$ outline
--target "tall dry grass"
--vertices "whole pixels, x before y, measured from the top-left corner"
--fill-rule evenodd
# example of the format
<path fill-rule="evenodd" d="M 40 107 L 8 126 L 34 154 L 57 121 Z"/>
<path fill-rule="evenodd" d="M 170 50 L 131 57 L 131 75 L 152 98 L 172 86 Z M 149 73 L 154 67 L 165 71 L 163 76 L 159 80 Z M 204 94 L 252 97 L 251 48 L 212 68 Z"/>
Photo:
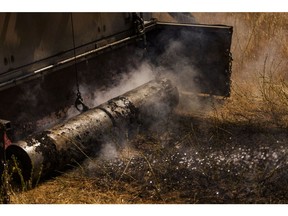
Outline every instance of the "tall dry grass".
<path fill-rule="evenodd" d="M 242 122 L 264 126 L 288 127 L 288 108 L 287 104 L 288 94 L 288 51 L 287 38 L 288 28 L 287 24 L 288 20 L 288 13 L 193 13 L 196 19 L 199 23 L 232 25 L 234 27 L 231 51 L 233 55 L 231 97 L 220 110 L 217 111 L 217 116 L 226 121 Z"/>

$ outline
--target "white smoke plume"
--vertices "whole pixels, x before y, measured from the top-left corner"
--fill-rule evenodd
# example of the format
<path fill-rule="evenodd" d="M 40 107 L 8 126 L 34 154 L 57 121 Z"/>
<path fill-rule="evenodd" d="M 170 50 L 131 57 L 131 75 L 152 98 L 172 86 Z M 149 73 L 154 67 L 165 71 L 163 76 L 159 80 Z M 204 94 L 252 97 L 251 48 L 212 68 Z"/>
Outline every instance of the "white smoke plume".
<path fill-rule="evenodd" d="M 120 82 L 116 86 L 112 86 L 111 88 L 104 92 L 96 92 L 94 96 L 95 96 L 94 100 L 92 102 L 94 106 L 101 104 L 109 100 L 135 88 L 150 81 L 151 80 L 155 77 L 155 72 L 153 71 L 153 67 L 147 62 L 143 62 L 139 67 L 134 70 L 132 70 L 125 74 L 122 74 L 119 78 Z"/>
<path fill-rule="evenodd" d="M 118 81 L 116 85 L 113 85 L 106 89 L 91 92 L 91 88 L 87 86 L 80 85 L 80 91 L 83 95 L 84 102 L 88 107 L 92 108 L 97 106 L 113 98 L 123 94 L 137 87 L 150 81 L 155 78 L 156 74 L 154 69 L 152 65 L 145 61 L 144 61 L 136 69 L 132 69 L 126 73 L 119 75 Z M 79 114 L 79 112 L 73 105 L 67 111 L 66 120 L 74 116 Z"/>

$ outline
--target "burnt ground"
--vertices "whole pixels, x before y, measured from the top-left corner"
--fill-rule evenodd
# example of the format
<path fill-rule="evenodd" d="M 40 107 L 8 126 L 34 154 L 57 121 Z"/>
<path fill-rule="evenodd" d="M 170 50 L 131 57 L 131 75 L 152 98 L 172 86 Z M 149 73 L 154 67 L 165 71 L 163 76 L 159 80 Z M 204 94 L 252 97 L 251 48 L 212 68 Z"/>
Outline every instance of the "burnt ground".
<path fill-rule="evenodd" d="M 114 181 L 119 181 L 124 184 L 138 185 L 140 187 L 129 202 L 133 202 L 166 203 L 286 203 L 288 198 L 288 181 L 286 140 L 288 135 L 285 131 L 274 129 L 253 128 L 249 126 L 241 125 L 218 124 L 209 120 L 201 119 L 189 116 L 173 116 L 164 133 L 159 134 L 147 133 L 129 142 L 130 148 L 137 150 L 137 154 L 124 160 L 119 158 L 101 160 L 96 162 L 98 167 L 96 170 L 92 162 L 81 171 L 90 178 L 102 176 L 106 186 L 110 180 L 112 186 Z M 94 182 L 101 187 L 101 182 Z"/>
<path fill-rule="evenodd" d="M 88 158 L 83 164 L 73 165 L 73 168 L 51 179 L 40 183 L 37 187 L 26 192 L 13 192 L 11 202 L 16 203 L 178 203 L 203 203 L 207 204 L 220 203 L 287 203 L 288 199 L 287 141 L 288 135 L 286 129 L 268 128 L 263 128 L 249 124 L 236 124 L 214 120 L 209 118 L 176 112 L 164 121 L 159 122 L 156 126 L 144 130 L 139 127 L 132 137 L 127 137 L 125 142 L 108 143 L 96 158 Z"/>

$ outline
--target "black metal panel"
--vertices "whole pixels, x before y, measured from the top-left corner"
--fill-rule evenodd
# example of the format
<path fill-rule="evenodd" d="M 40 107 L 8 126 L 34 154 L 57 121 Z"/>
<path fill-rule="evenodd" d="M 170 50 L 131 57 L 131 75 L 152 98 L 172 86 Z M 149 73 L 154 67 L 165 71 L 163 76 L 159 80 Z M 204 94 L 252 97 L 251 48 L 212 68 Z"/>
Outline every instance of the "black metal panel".
<path fill-rule="evenodd" d="M 159 66 L 163 67 L 175 75 L 181 85 L 183 91 L 194 91 L 213 95 L 228 96 L 230 95 L 230 87 L 231 63 L 232 59 L 230 54 L 230 50 L 233 28 L 228 26 L 193 25 L 189 24 L 161 23 L 157 23 L 156 27 L 152 30 L 147 32 L 147 49 L 152 62 Z"/>

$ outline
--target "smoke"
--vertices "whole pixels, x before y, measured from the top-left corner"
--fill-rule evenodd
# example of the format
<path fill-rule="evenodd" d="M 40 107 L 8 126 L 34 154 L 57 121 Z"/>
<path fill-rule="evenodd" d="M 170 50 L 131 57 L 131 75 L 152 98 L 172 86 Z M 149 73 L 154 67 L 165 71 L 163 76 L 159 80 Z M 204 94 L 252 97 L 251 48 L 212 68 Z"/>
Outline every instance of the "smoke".
<path fill-rule="evenodd" d="M 237 84 L 237 91 L 248 91 L 250 96 L 257 98 L 262 98 L 263 85 L 270 83 L 271 81 L 275 81 L 280 78 L 287 78 L 285 73 L 286 67 L 285 69 L 285 64 L 286 60 L 281 57 L 275 41 L 268 41 L 265 47 L 258 50 L 262 50 L 251 59 L 246 62 L 241 71 L 234 75 L 234 79 Z"/>
<path fill-rule="evenodd" d="M 193 86 L 193 81 L 195 77 L 196 77 L 198 73 L 194 67 L 190 62 L 189 58 L 183 54 L 184 46 L 184 44 L 180 41 L 173 41 L 168 44 L 167 49 L 164 54 L 160 57 L 160 65 L 167 65 L 169 66 L 165 68 L 165 66 L 160 66 L 161 69 L 158 71 L 164 75 L 165 76 L 171 79 L 177 86 L 179 90 L 196 91 L 198 91 L 197 90 L 194 84 Z M 173 61 L 172 63 L 170 62 Z"/>
<path fill-rule="evenodd" d="M 107 88 L 96 91 L 91 91 L 92 87 L 90 86 L 80 85 L 80 90 L 84 100 L 84 103 L 91 108 L 97 107 L 101 104 L 106 102 L 111 99 L 123 94 L 140 86 L 154 79 L 156 75 L 153 65 L 146 61 L 142 61 L 138 66 L 134 68 L 130 68 L 127 73 L 123 73 L 118 76 L 115 82 L 116 84 L 112 85 Z M 109 134 L 105 134 L 102 147 L 99 153 L 99 157 L 103 159 L 110 160 L 114 159 L 119 157 L 119 149 L 124 148 L 127 144 L 128 128 L 114 128 Z M 79 112 L 73 105 L 67 110 L 66 119 L 69 119 L 79 114 Z M 88 166 L 93 168 L 93 160 Z"/>
<path fill-rule="evenodd" d="M 181 36 L 179 40 L 170 40 L 165 48 L 165 52 L 160 56 L 156 56 L 157 60 L 157 65 L 146 59 L 136 66 L 130 68 L 127 73 L 120 73 L 117 78 L 113 76 L 113 81 L 116 80 L 114 85 L 107 87 L 98 89 L 94 86 L 80 85 L 80 91 L 86 105 L 91 108 L 95 107 L 109 100 L 135 88 L 151 80 L 160 75 L 161 76 L 166 77 L 172 81 L 177 88 L 181 91 L 198 92 L 197 88 L 194 84 L 195 77 L 197 77 L 198 71 L 191 63 L 191 56 L 187 57 L 187 52 L 183 52 L 185 49 L 185 44 L 181 43 L 181 39 L 188 40 L 191 34 L 183 32 L 181 32 Z M 182 94 L 181 93 L 180 102 L 182 108 L 189 110 L 194 107 L 198 108 L 200 101 L 197 101 L 194 97 L 191 101 Z M 172 13 L 173 17 L 177 20 L 186 16 L 186 23 L 195 23 L 195 18 L 188 13 Z M 79 114 L 79 112 L 73 105 L 63 112 L 65 118 L 69 119 Z M 159 105 L 159 113 L 164 113 L 165 105 Z M 42 121 L 38 124 L 40 129 L 46 128 Z M 58 121 L 51 116 L 50 117 L 52 123 L 48 123 L 47 126 L 53 125 L 54 120 Z M 29 95 L 30 101 L 37 90 L 32 90 L 30 97 Z M 36 99 L 34 103 L 37 103 Z"/>
<path fill-rule="evenodd" d="M 188 56 L 187 54 L 187 50 L 184 43 L 180 40 L 170 41 L 165 52 L 160 58 L 159 65 L 162 65 L 157 68 L 158 73 L 172 81 L 174 85 L 178 88 L 179 94 L 179 104 L 178 109 L 184 112 L 190 112 L 188 113 L 203 111 L 207 112 L 207 111 L 211 110 L 211 103 L 206 100 L 201 100 L 201 98 L 197 96 L 200 91 L 198 80 L 201 76 L 201 72 L 197 69 L 193 63 L 193 58 L 196 58 L 192 54 Z M 184 37 L 188 37 L 185 32 L 183 32 Z"/>
<path fill-rule="evenodd" d="M 116 158 L 120 155 L 119 154 L 116 144 L 115 146 L 115 143 L 111 142 L 106 142 L 102 149 L 101 149 L 99 154 L 99 158 L 103 158 L 109 160 L 115 159 Z"/>
<path fill-rule="evenodd" d="M 203 101 L 197 100 L 199 99 L 193 95 L 201 90 L 195 82 L 198 78 L 200 73 L 197 68 L 193 64 L 198 57 L 198 53 L 190 53 L 186 46 L 188 44 L 182 41 L 201 40 L 205 41 L 205 35 L 196 35 L 190 31 L 181 31 L 178 39 L 171 37 L 165 45 L 165 52 L 152 58 L 156 59 L 146 59 L 141 62 L 135 67 L 128 69 L 128 72 L 119 74 L 114 85 L 104 88 L 95 90 L 88 86 L 80 86 L 80 91 L 83 92 L 83 96 L 85 103 L 90 107 L 95 107 L 109 100 L 135 88 L 147 82 L 160 76 L 170 79 L 180 92 L 180 107 L 188 111 L 195 110 L 206 105 Z M 169 13 L 175 20 L 177 22 L 183 22 L 185 16 L 185 23 L 195 23 L 196 21 L 194 17 L 191 13 Z M 68 118 L 76 115 L 78 111 L 71 107 L 68 112 Z M 165 105 L 159 105 L 159 113 L 164 113 Z M 161 41 L 164 37 L 167 41 L 167 36 L 165 32 L 157 39 Z M 182 94 L 182 92 L 188 92 L 193 94 L 192 98 L 190 94 L 187 98 L 187 94 Z"/>
<path fill-rule="evenodd" d="M 172 17 L 173 17 L 174 20 L 179 23 L 196 23 L 196 20 L 194 16 L 190 13 L 184 12 L 180 13 L 170 12 L 171 13 L 167 13 Z"/>
<path fill-rule="evenodd" d="M 21 87 L 22 93 L 15 101 L 15 107 L 12 107 L 17 115 L 13 123 L 17 128 L 17 130 L 13 131 L 13 140 L 21 139 L 23 135 L 27 135 L 45 128 L 50 125 L 54 121 L 51 117 L 45 118 L 40 119 L 39 122 L 33 122 L 35 121 L 34 117 L 36 116 L 35 111 L 38 107 L 41 111 L 42 100 L 45 98 L 45 94 L 42 90 L 41 82 L 37 82 L 37 83 L 29 88 Z"/>
<path fill-rule="evenodd" d="M 141 85 L 146 83 L 155 78 L 155 72 L 152 65 L 145 61 L 140 64 L 136 69 L 131 70 L 127 73 L 125 74 L 121 74 L 118 81 L 118 84 L 111 87 L 107 90 L 102 92 L 96 92 L 94 95 L 93 100 L 89 103 L 93 105 L 91 106 L 96 106 L 105 102 L 109 100 L 135 88 Z"/>
<path fill-rule="evenodd" d="M 199 108 L 203 106 L 202 102 L 196 97 L 185 94 L 185 92 L 199 92 L 197 86 L 194 82 L 199 73 L 196 67 L 193 66 L 191 59 L 193 55 L 187 55 L 187 49 L 186 44 L 182 42 L 182 39 L 187 40 L 192 36 L 191 33 L 181 32 L 181 35 L 179 39 L 172 39 L 168 41 L 169 43 L 165 45 L 165 51 L 160 56 L 156 56 L 157 60 L 157 64 L 152 63 L 152 61 L 146 59 L 141 62 L 135 67 L 130 68 L 127 73 L 122 73 L 117 77 L 114 85 L 108 87 L 95 90 L 95 87 L 84 85 L 80 83 L 80 91 L 86 105 L 91 108 L 95 107 L 107 101 L 154 79 L 159 77 L 165 77 L 171 80 L 174 85 L 178 88 L 180 95 L 179 107 L 183 110 L 189 112 L 193 110 L 199 110 Z M 167 122 L 169 122 L 170 109 L 166 102 L 159 102 L 155 100 L 159 103 L 155 105 L 153 110 L 147 110 L 147 113 L 151 113 L 149 119 L 145 119 L 150 125 L 148 130 L 161 133 L 167 129 Z M 108 139 L 107 140 L 100 154 L 105 157 L 116 156 L 117 148 L 118 144 Z M 53 122 L 59 122 L 51 116 L 46 119 L 38 124 L 38 130 L 53 125 Z M 71 118 L 79 114 L 79 111 L 73 105 L 65 111 L 66 120 Z M 125 141 L 121 141 L 120 145 L 124 146 L 126 145 Z M 36 94 L 31 93 L 31 97 Z M 52 122 L 47 124 L 48 120 Z"/>
<path fill-rule="evenodd" d="M 245 94 L 258 99 L 262 97 L 261 93 L 263 85 L 267 80 L 264 78 L 276 78 L 283 75 L 284 80 L 287 80 L 286 70 L 287 60 L 287 48 L 283 45 L 287 40 L 287 32 L 283 29 L 287 26 L 283 23 L 286 23 L 288 19 L 287 15 L 284 13 L 273 14 L 275 13 L 256 13 L 230 14 L 224 13 L 222 14 L 213 14 L 213 21 L 220 20 L 234 26 L 232 47 L 231 47 L 233 55 L 233 70 L 232 77 L 233 81 L 232 98 L 240 93 L 244 92 Z M 208 18 L 203 16 L 201 20 L 205 20 Z"/>
<path fill-rule="evenodd" d="M 88 86 L 80 86 L 80 89 L 83 94 L 85 103 L 90 107 L 95 107 L 109 100 L 148 82 L 153 79 L 157 79 L 163 77 L 167 78 L 172 81 L 173 85 L 176 86 L 180 94 L 179 103 L 180 110 L 187 112 L 203 110 L 203 106 L 206 105 L 205 101 L 200 101 L 195 95 L 199 90 L 197 86 L 194 82 L 199 73 L 197 69 L 192 63 L 191 56 L 187 56 L 187 50 L 184 43 L 180 40 L 185 36 L 187 40 L 190 35 L 185 32 L 182 32 L 183 37 L 177 40 L 171 40 L 167 45 L 164 53 L 157 57 L 157 63 L 155 64 L 148 60 L 143 60 L 136 68 L 132 68 L 126 73 L 119 75 L 116 85 L 109 86 L 109 88 L 91 92 L 91 88 Z M 141 118 L 142 124 L 138 126 L 150 133 L 167 134 L 171 128 L 171 110 L 167 101 L 160 101 L 156 99 L 150 103 L 153 104 L 153 109 L 149 107 L 145 110 L 145 114 L 144 118 Z M 100 152 L 100 157 L 106 159 L 113 159 L 119 157 L 119 147 L 125 147 L 129 142 L 129 132 L 128 129 L 113 135 L 115 139 L 107 138 Z M 78 111 L 73 106 L 68 112 L 68 116 L 75 115 Z M 174 134 L 177 129 L 177 122 L 173 126 Z M 127 137 L 118 138 L 121 132 L 123 137 L 128 133 Z M 185 94 L 185 92 L 189 92 L 189 94 Z"/>
<path fill-rule="evenodd" d="M 148 64 L 150 63 L 146 61 L 142 61 L 136 68 L 132 68 L 126 73 L 119 74 L 116 81 L 114 85 L 109 86 L 109 87 L 96 90 L 94 87 L 84 85 L 80 85 L 79 89 L 83 97 L 84 102 L 88 107 L 92 108 L 97 106 L 113 98 L 123 94 L 141 85 L 146 83 L 155 78 L 156 74 L 152 64 Z M 66 119 L 68 119 L 79 114 L 79 111 L 72 105 L 67 112 Z"/>

